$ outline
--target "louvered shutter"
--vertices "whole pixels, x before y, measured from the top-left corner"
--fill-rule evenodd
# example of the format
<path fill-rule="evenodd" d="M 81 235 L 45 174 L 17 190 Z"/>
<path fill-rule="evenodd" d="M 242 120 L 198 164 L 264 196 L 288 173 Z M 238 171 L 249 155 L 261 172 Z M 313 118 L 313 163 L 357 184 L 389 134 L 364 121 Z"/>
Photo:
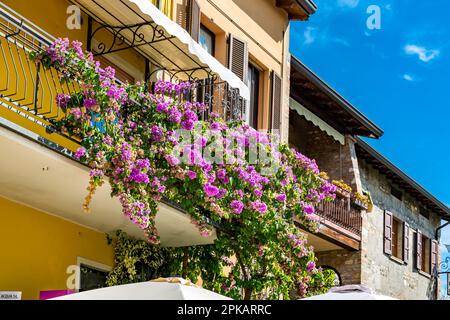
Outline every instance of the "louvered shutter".
<path fill-rule="evenodd" d="M 239 39 L 230 33 L 229 42 L 228 65 L 230 70 L 241 79 L 244 83 L 247 82 L 247 77 L 249 60 L 248 55 L 248 47 L 246 42 Z"/>
<path fill-rule="evenodd" d="M 410 228 L 408 223 L 404 222 L 403 225 L 403 260 L 406 264 L 409 260 L 410 248 Z"/>
<path fill-rule="evenodd" d="M 200 7 L 197 1 L 195 0 L 188 0 L 188 10 L 187 17 L 188 15 L 187 24 L 187 29 L 193 39 L 198 42 L 199 40 L 200 30 L 201 16 L 201 12 Z"/>
<path fill-rule="evenodd" d="M 392 233 L 393 217 L 392 213 L 386 210 L 385 209 L 384 216 L 384 253 L 389 254 L 387 255 L 392 255 Z"/>
<path fill-rule="evenodd" d="M 416 266 L 418 270 L 422 270 L 422 232 L 419 230 L 417 230 L 416 247 Z"/>
<path fill-rule="evenodd" d="M 433 274 L 435 273 L 437 265 L 438 259 L 438 243 L 436 240 L 432 240 L 431 243 L 431 254 L 430 269 L 430 273 Z"/>
<path fill-rule="evenodd" d="M 281 110 L 282 94 L 281 89 L 282 91 L 282 82 L 281 77 L 272 70 L 271 77 L 271 126 L 272 130 L 280 130 L 281 126 Z"/>

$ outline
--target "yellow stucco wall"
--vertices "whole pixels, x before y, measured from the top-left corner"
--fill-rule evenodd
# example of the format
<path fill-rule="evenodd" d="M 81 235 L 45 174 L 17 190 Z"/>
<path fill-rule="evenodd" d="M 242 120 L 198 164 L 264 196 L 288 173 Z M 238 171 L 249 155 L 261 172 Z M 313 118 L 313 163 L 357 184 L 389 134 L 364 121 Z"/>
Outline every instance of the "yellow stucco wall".
<path fill-rule="evenodd" d="M 77 256 L 110 266 L 113 266 L 113 248 L 107 245 L 105 234 L 95 231 L 0 197 L 0 291 L 22 291 L 22 299 L 39 299 L 39 291 L 44 290 L 67 290 L 66 282 L 69 275 L 65 273 L 68 266 L 77 264 Z"/>

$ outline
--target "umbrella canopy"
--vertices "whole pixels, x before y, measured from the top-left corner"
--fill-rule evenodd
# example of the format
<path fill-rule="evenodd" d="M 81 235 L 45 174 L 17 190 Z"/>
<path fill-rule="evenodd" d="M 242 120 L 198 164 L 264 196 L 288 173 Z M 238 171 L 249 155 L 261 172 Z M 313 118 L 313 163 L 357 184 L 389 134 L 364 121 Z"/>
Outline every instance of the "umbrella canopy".
<path fill-rule="evenodd" d="M 160 278 L 152 281 L 123 285 L 115 286 L 76 293 L 56 298 L 51 300 L 232 300 L 232 299 L 208 290 L 201 288 L 182 278 Z"/>
<path fill-rule="evenodd" d="M 375 294 L 371 289 L 364 285 L 348 285 L 344 286 L 331 288 L 329 292 L 325 294 L 309 297 L 300 300 L 398 300 L 389 296 L 379 295 Z"/>

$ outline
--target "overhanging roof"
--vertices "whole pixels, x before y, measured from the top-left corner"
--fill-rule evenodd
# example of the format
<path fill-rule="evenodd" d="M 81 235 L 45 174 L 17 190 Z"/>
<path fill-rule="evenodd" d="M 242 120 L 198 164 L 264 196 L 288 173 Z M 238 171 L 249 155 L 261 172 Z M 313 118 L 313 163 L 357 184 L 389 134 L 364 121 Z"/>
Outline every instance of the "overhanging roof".
<path fill-rule="evenodd" d="M 316 4 L 311 0 L 277 0 L 276 3 L 277 7 L 284 9 L 288 14 L 290 20 L 308 20 L 309 16 L 315 13 L 317 9 Z"/>
<path fill-rule="evenodd" d="M 125 49 L 127 45 L 134 48 L 150 60 L 153 64 L 183 80 L 202 79 L 214 74 L 234 88 L 239 89 L 242 98 L 249 100 L 249 88 L 233 72 L 221 64 L 218 60 L 213 57 L 194 40 L 187 31 L 166 16 L 148 0 L 71 0 L 74 4 L 78 5 L 99 24 L 93 31 L 94 35 L 98 29 L 107 30 L 115 35 L 111 39 L 112 43 L 102 43 L 92 50 L 100 53 L 113 52 Z"/>
<path fill-rule="evenodd" d="M 388 178 L 407 192 L 432 211 L 440 215 L 442 219 L 450 221 L 450 208 L 444 204 L 424 188 L 391 162 L 383 156 L 366 142 L 359 138 L 356 138 L 356 148 L 357 156 L 363 159 Z"/>
<path fill-rule="evenodd" d="M 373 138 L 378 138 L 383 135 L 383 131 L 321 79 L 307 67 L 297 58 L 292 55 L 291 62 L 290 96 L 298 101 L 304 106 L 335 128 L 335 129 L 344 134 L 358 135 Z"/>

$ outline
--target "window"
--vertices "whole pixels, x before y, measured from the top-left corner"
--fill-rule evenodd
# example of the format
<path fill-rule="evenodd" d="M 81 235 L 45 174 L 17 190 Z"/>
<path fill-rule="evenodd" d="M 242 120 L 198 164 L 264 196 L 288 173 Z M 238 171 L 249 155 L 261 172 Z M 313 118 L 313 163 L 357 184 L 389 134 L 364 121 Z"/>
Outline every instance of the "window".
<path fill-rule="evenodd" d="M 403 226 L 401 221 L 394 217 L 393 219 L 392 232 L 392 256 L 393 256 L 399 259 L 403 259 Z"/>
<path fill-rule="evenodd" d="M 403 194 L 401 190 L 395 187 L 391 186 L 391 195 L 392 195 L 399 200 L 402 201 L 402 198 Z"/>
<path fill-rule="evenodd" d="M 78 287 L 80 292 L 83 291 L 96 289 L 101 288 L 106 286 L 106 280 L 109 273 L 112 269 L 110 266 L 106 265 L 80 257 L 77 257 L 77 264 L 80 269 L 78 281 Z"/>
<path fill-rule="evenodd" d="M 428 211 L 425 207 L 421 206 L 419 210 L 420 215 L 421 215 L 427 219 L 431 218 L 430 217 L 430 211 Z"/>
<path fill-rule="evenodd" d="M 248 67 L 247 80 L 248 86 L 250 90 L 249 113 L 249 123 L 253 128 L 257 129 L 258 125 L 258 112 L 259 98 L 260 76 L 260 71 L 253 63 L 249 63 Z"/>
<path fill-rule="evenodd" d="M 106 280 L 109 272 L 97 269 L 87 265 L 81 264 L 80 267 L 80 285 L 79 292 L 84 291 L 96 289 L 101 288 L 106 286 Z"/>
<path fill-rule="evenodd" d="M 409 224 L 400 220 L 396 217 L 394 217 L 392 213 L 386 210 L 384 216 L 384 253 L 395 260 L 400 260 L 400 262 L 407 263 L 409 259 L 410 249 L 410 236 L 409 238 L 410 231 Z"/>
<path fill-rule="evenodd" d="M 215 52 L 215 34 L 204 26 L 205 25 L 200 25 L 199 43 L 207 52 L 213 56 L 214 56 Z"/>
<path fill-rule="evenodd" d="M 422 234 L 422 241 L 421 266 L 421 270 L 429 274 L 430 274 L 430 261 L 431 257 L 430 252 L 430 247 L 431 247 L 429 238 Z"/>
<path fill-rule="evenodd" d="M 417 230 L 416 239 L 416 266 L 419 272 L 423 272 L 427 274 L 431 274 L 431 273 L 435 272 L 436 267 L 438 258 L 438 242 L 429 238 L 425 235 L 419 230 Z"/>

